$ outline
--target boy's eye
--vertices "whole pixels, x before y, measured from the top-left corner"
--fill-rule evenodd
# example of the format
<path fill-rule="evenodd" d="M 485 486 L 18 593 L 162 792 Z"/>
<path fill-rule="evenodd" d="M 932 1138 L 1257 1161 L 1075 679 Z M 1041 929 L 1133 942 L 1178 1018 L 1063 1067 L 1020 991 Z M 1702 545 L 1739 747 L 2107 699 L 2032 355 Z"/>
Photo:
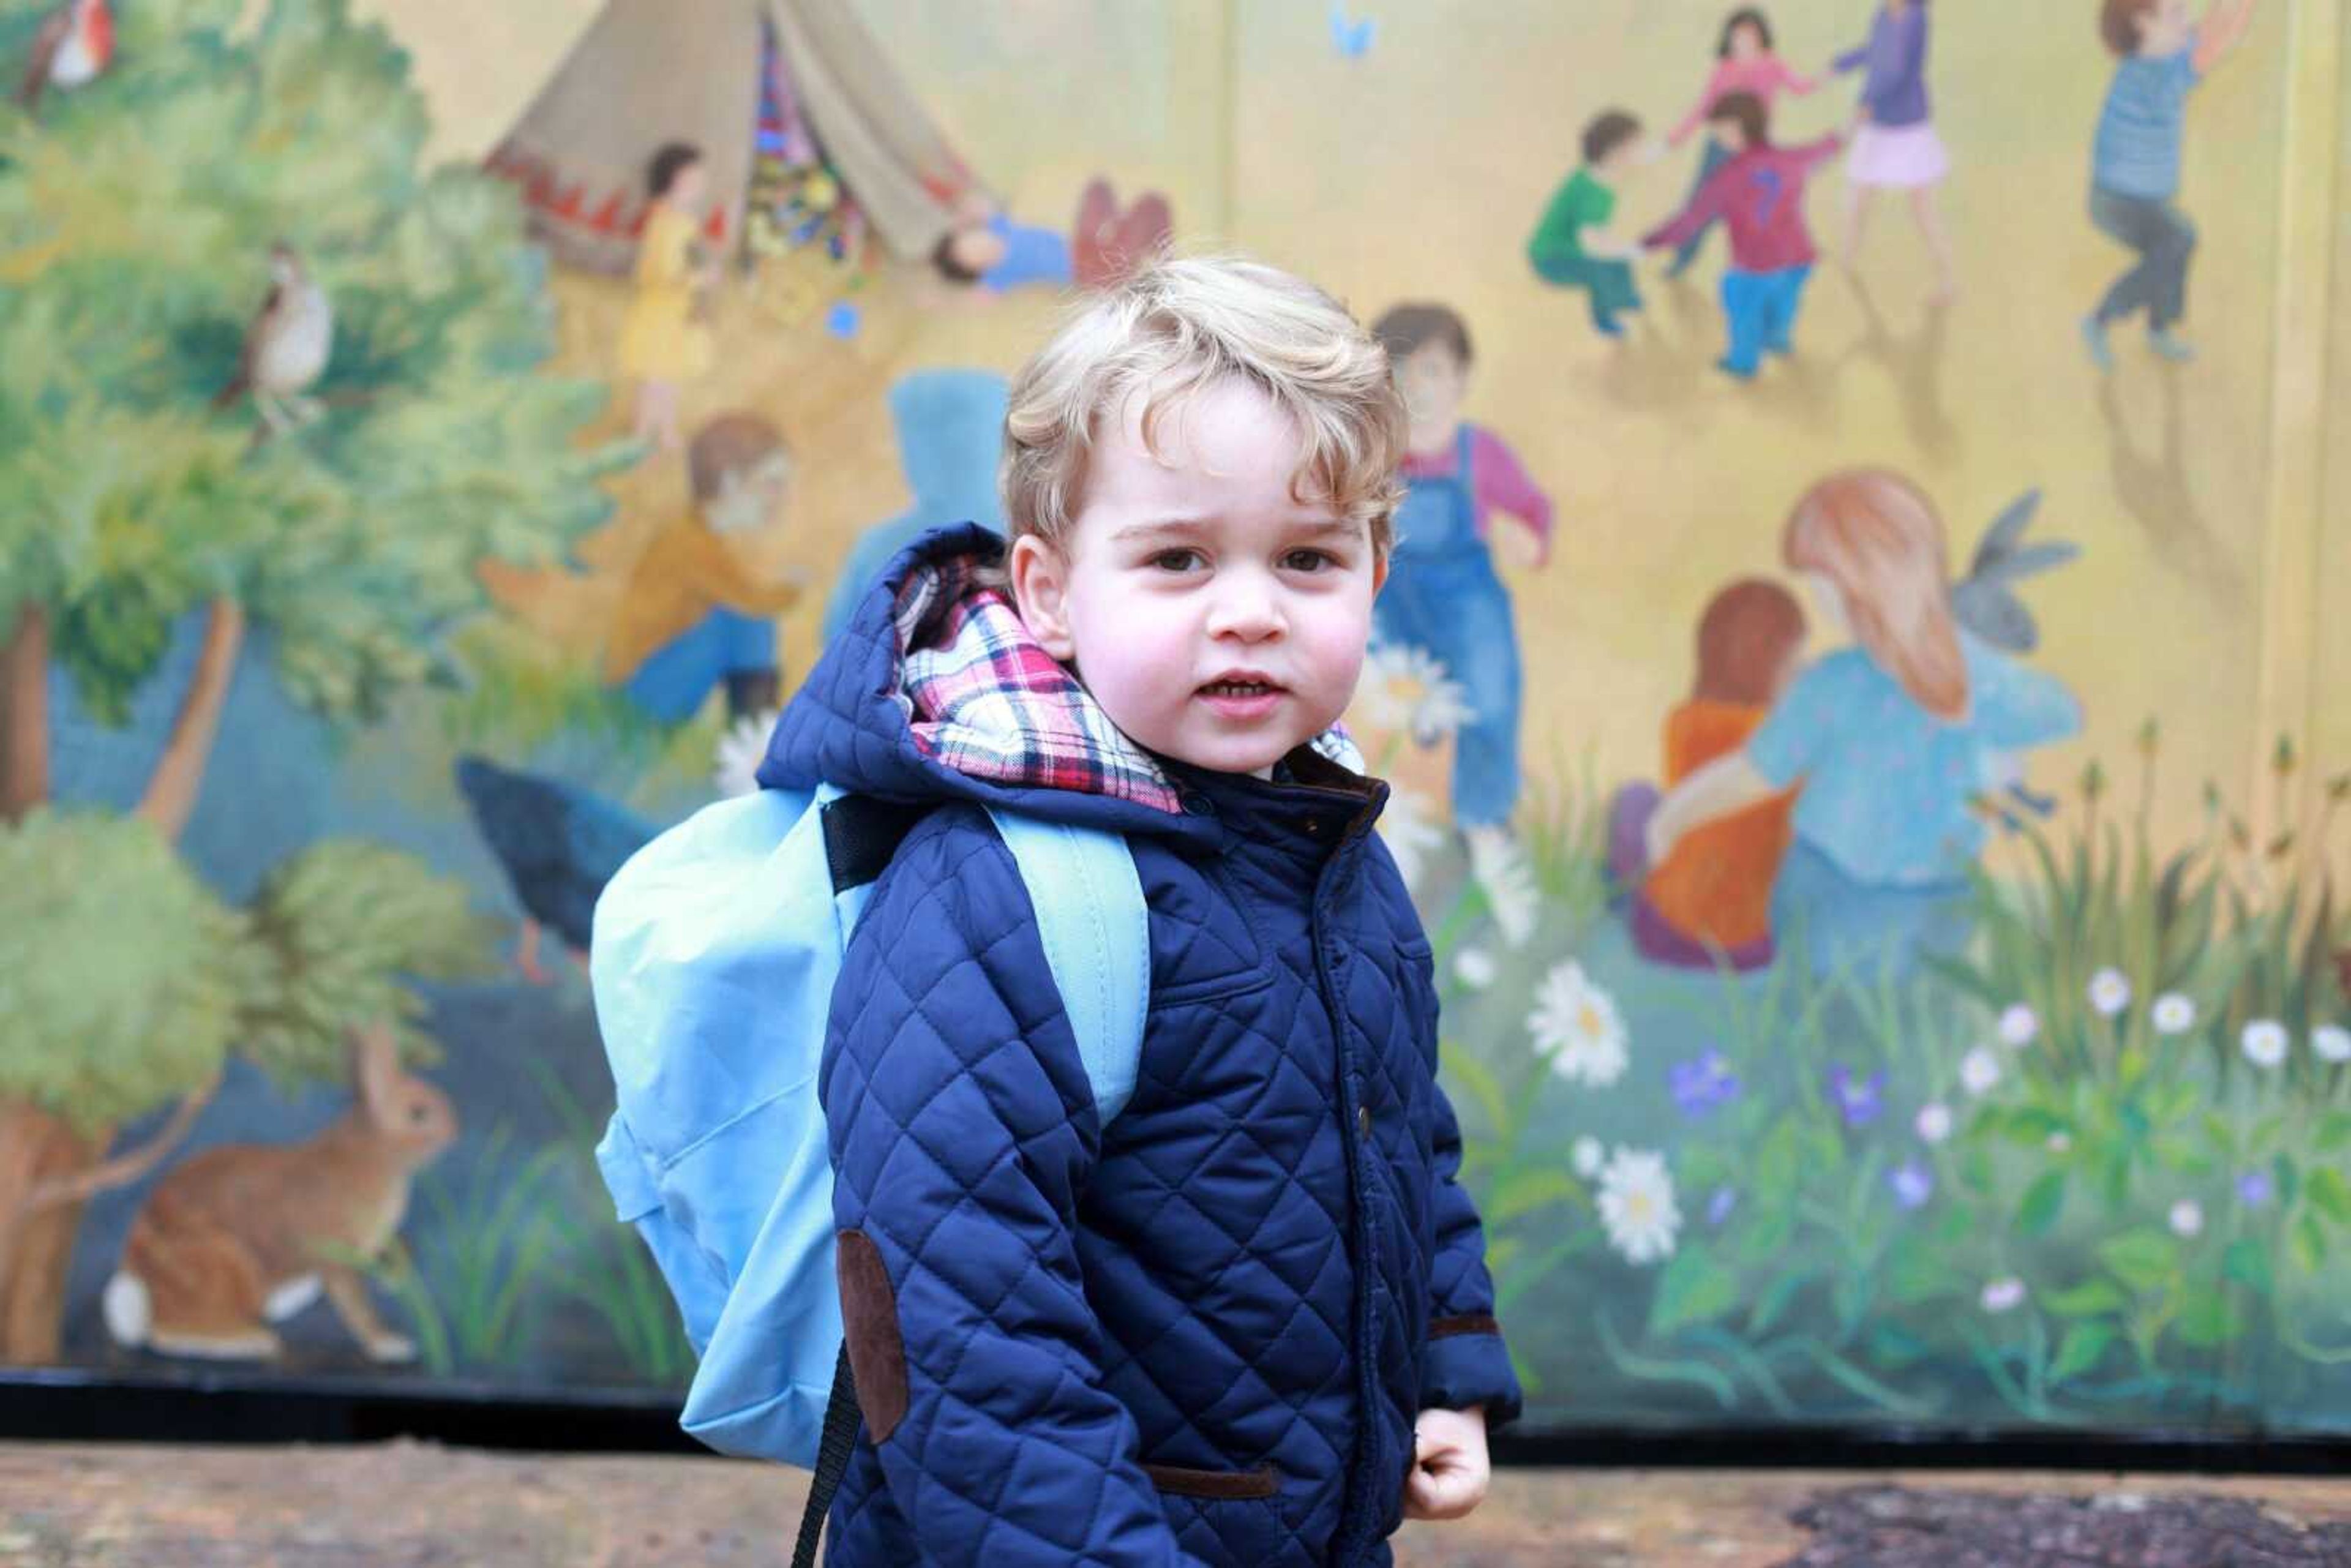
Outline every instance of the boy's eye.
<path fill-rule="evenodd" d="M 1300 549 L 1289 552 L 1284 558 L 1284 567 L 1289 570 L 1311 573 L 1326 570 L 1337 564 L 1333 557 L 1320 549 Z"/>
<path fill-rule="evenodd" d="M 1150 558 L 1150 564 L 1157 569 L 1172 572 L 1185 572 L 1192 570 L 1201 559 L 1199 552 L 1189 549 L 1170 549 L 1156 552 Z"/>

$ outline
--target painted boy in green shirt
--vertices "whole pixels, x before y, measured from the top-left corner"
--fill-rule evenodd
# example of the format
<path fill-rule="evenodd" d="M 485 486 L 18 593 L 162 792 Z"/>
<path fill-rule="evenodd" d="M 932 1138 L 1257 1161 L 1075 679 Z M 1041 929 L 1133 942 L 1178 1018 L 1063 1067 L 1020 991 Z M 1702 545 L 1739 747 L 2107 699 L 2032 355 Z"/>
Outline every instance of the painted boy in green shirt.
<path fill-rule="evenodd" d="M 1582 134 L 1583 162 L 1553 195 L 1527 248 L 1534 271 L 1547 282 L 1586 290 L 1593 326 L 1604 335 L 1618 339 L 1625 332 L 1617 314 L 1643 308 L 1629 261 L 1639 251 L 1635 242 L 1609 229 L 1616 207 L 1615 183 L 1639 155 L 1643 129 L 1635 116 L 1611 110 L 1594 118 Z"/>

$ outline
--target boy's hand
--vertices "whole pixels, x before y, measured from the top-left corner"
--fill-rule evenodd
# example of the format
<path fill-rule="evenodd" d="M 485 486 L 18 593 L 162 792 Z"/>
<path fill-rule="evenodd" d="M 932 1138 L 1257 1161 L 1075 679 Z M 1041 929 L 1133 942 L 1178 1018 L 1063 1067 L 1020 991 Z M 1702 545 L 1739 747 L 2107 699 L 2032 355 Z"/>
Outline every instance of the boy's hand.
<path fill-rule="evenodd" d="M 1436 1408 L 1420 1411 L 1416 1427 L 1416 1466 L 1406 1485 L 1405 1513 L 1410 1519 L 1439 1521 L 1461 1519 L 1476 1508 L 1486 1495 L 1490 1477 L 1483 1406 L 1457 1410 Z"/>

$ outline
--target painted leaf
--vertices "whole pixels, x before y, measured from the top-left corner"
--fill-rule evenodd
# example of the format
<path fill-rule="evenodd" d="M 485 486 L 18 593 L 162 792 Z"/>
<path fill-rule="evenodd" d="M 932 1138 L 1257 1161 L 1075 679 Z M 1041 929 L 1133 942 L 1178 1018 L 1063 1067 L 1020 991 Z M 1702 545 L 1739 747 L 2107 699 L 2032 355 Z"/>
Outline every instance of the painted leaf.
<path fill-rule="evenodd" d="M 2026 1235 L 2042 1235 L 2049 1230 L 2062 1210 L 2065 1194 L 2066 1175 L 2062 1169 L 2043 1173 L 2027 1190 L 2019 1209 L 2018 1227 Z"/>
<path fill-rule="evenodd" d="M 1678 1328 L 1712 1321 L 1729 1310 L 1740 1297 L 1736 1279 L 1714 1260 L 1703 1247 L 1692 1246 L 1680 1250 L 1661 1276 L 1651 1312 L 1649 1331 L 1652 1335 L 1667 1335 Z"/>
<path fill-rule="evenodd" d="M 2351 1225 L 2351 1186 L 2337 1168 L 2328 1165 L 2314 1170 L 2307 1180 L 2307 1191 L 2312 1205 L 2338 1225 Z"/>
<path fill-rule="evenodd" d="M 2192 1297 L 2181 1312 L 2177 1323 L 2179 1335 L 2185 1343 L 2200 1348 L 2212 1348 L 2241 1336 L 2246 1328 L 2246 1318 L 2223 1294 L 2207 1293 Z"/>
<path fill-rule="evenodd" d="M 2314 1147 L 2317 1153 L 2325 1154 L 2337 1152 L 2351 1143 L 2351 1113 L 2337 1111 L 2327 1113 L 2320 1122 L 2314 1139 Z"/>
<path fill-rule="evenodd" d="M 2269 1258 L 2262 1244 L 2251 1238 L 2241 1238 L 2231 1244 L 2224 1254 L 2222 1272 L 2224 1278 L 2243 1285 L 2258 1293 L 2266 1295 L 2271 1290 L 2273 1282 Z"/>
<path fill-rule="evenodd" d="M 2306 1274 L 2316 1274 L 2323 1266 L 2326 1253 L 2325 1235 L 2316 1214 L 2305 1211 L 2289 1229 L 2289 1249 L 2298 1270 Z"/>
<path fill-rule="evenodd" d="M 2102 1321 L 2076 1322 L 2068 1329 L 2048 1370 L 2047 1376 L 2052 1383 L 2060 1383 L 2095 1367 L 2117 1335 L 2113 1323 Z"/>
<path fill-rule="evenodd" d="M 2179 1251 L 2175 1241 L 2163 1232 L 2142 1228 L 2099 1244 L 2095 1253 L 2107 1269 L 2126 1285 L 2140 1291 L 2151 1290 L 2178 1270 Z"/>
<path fill-rule="evenodd" d="M 2085 1318 L 2119 1311 L 2128 1303 L 2129 1298 L 2109 1280 L 2092 1280 L 2082 1284 L 2044 1297 L 2042 1305 L 2056 1315 L 2072 1318 Z"/>
<path fill-rule="evenodd" d="M 1584 1189 L 1570 1174 L 1555 1168 L 1539 1167 L 1512 1172 L 1499 1180 L 1483 1206 L 1488 1222 L 1498 1227 L 1508 1221 L 1558 1202 L 1578 1198 Z"/>

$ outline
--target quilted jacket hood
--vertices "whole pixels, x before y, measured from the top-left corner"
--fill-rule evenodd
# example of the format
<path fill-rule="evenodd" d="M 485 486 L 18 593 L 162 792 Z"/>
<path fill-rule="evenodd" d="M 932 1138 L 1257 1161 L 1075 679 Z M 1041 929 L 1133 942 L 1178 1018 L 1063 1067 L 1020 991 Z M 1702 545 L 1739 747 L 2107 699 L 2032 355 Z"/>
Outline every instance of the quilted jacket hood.
<path fill-rule="evenodd" d="M 1185 812 L 1179 788 L 1157 759 L 1122 736 L 1079 684 L 1021 630 L 1003 596 L 978 581 L 978 570 L 1002 558 L 1001 537 L 974 523 L 928 532 L 893 560 L 825 652 L 777 725 L 758 777 L 763 788 L 806 789 L 826 780 L 849 792 L 901 801 L 1015 806 L 1033 815 L 1114 831 L 1213 839 L 1215 825 Z"/>

